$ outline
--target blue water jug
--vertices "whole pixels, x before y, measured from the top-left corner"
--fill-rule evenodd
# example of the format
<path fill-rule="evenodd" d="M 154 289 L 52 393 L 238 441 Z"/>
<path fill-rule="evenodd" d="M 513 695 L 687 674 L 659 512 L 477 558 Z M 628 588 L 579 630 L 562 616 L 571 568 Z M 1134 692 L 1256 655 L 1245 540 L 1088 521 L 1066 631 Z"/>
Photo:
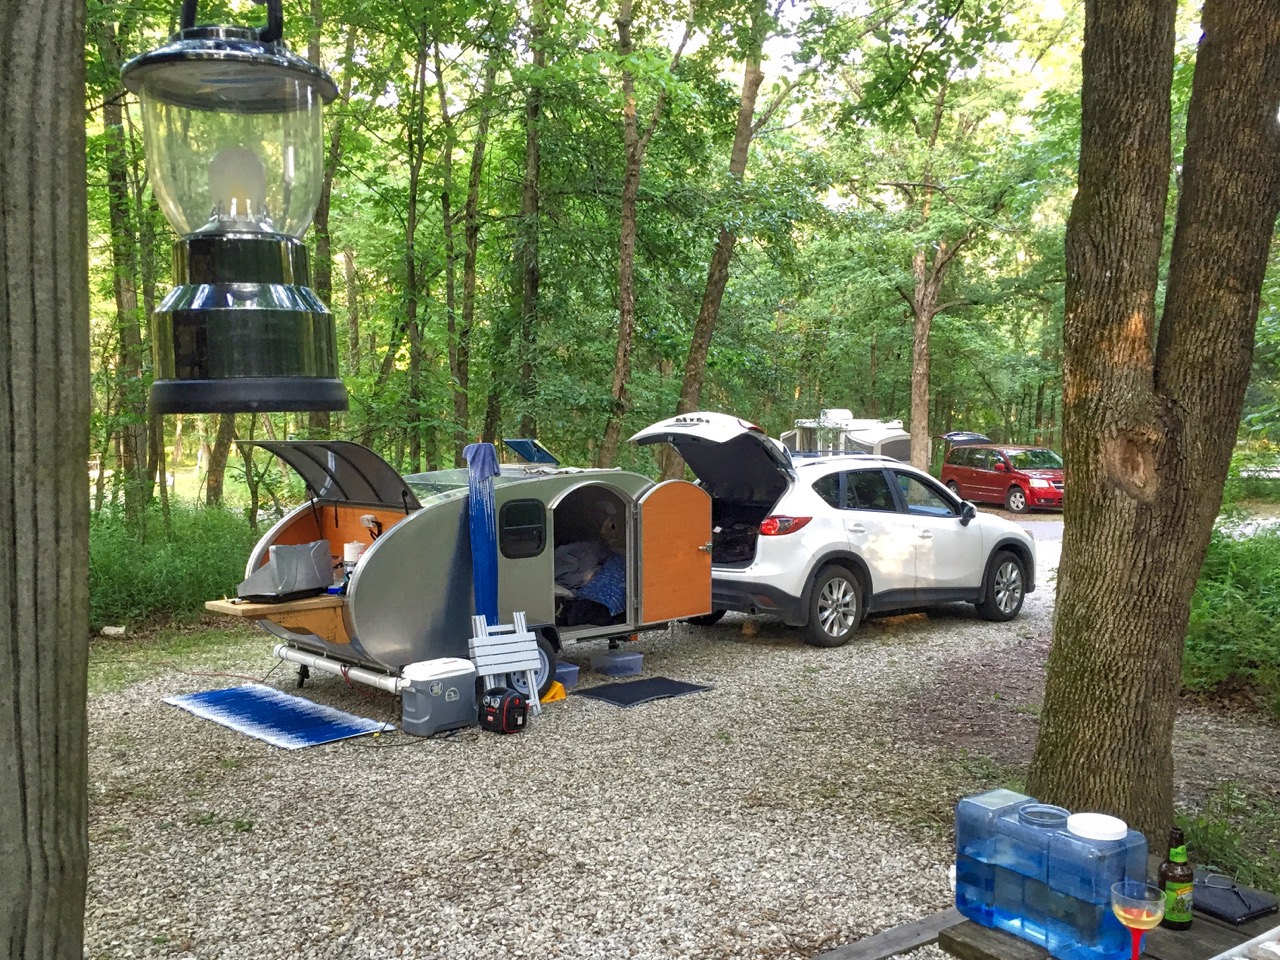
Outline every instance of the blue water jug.
<path fill-rule="evenodd" d="M 963 915 L 985 926 L 1000 928 L 1046 948 L 1058 960 L 1124 960 L 1128 955 L 1128 935 L 1110 910 L 1110 887 L 1123 879 L 1145 879 L 1147 851 L 1145 838 L 1115 818 L 1097 814 L 1070 814 L 1063 808 L 1041 804 L 1027 796 L 1007 790 L 996 790 L 959 801 L 956 814 L 956 906 Z"/>
<path fill-rule="evenodd" d="M 1129 954 L 1129 935 L 1110 910 L 1110 889 L 1113 884 L 1122 880 L 1146 880 L 1147 844 L 1144 835 L 1128 828 L 1123 821 L 1102 814 L 1082 813 L 1068 817 L 1067 827 L 1052 839 L 1049 854 L 1049 882 L 1052 893 L 1065 908 L 1048 915 L 1048 950 L 1059 960 L 1121 960 Z"/>
<path fill-rule="evenodd" d="M 1045 947 L 1049 946 L 1047 925 L 1051 913 L 1064 911 L 1065 905 L 1056 902 L 1048 887 L 1049 846 L 1054 836 L 1065 827 L 1069 812 L 1063 808 L 1039 803 L 1028 803 L 1002 815 L 996 822 L 996 835 L 993 925 Z"/>
<path fill-rule="evenodd" d="M 956 907 L 962 915 L 984 926 L 994 926 L 994 901 L 996 834 L 995 824 L 1001 816 L 1034 801 L 1028 796 L 1005 789 L 998 789 L 979 795 L 962 799 L 956 808 Z"/>

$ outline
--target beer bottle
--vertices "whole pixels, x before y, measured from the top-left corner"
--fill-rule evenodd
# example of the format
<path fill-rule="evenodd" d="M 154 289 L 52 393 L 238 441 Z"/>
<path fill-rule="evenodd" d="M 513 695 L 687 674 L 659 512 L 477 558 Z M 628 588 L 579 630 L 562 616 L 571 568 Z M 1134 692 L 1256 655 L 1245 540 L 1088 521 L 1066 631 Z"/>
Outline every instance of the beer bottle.
<path fill-rule="evenodd" d="M 1168 856 L 1159 868 L 1158 878 L 1160 887 L 1165 895 L 1165 913 L 1160 925 L 1171 929 L 1182 930 L 1189 928 L 1192 922 L 1194 872 L 1187 862 L 1186 843 L 1182 830 L 1175 826 L 1170 831 Z"/>

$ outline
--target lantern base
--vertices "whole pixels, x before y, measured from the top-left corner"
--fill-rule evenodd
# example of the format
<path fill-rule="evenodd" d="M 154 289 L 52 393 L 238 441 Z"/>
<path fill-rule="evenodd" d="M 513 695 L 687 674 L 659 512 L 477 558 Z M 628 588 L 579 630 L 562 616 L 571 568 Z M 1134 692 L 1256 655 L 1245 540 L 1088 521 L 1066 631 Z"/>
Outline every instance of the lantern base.
<path fill-rule="evenodd" d="M 337 375 L 336 336 L 333 316 L 309 287 L 306 250 L 299 240 L 279 235 L 214 235 L 186 236 L 175 245 L 176 286 L 154 312 L 153 337 L 156 379 L 152 385 L 151 408 L 156 413 L 210 413 L 347 410 L 347 393 Z"/>
<path fill-rule="evenodd" d="M 311 377 L 235 377 L 218 380 L 155 380 L 152 385 L 150 405 L 155 414 L 320 411 L 342 411 L 348 408 L 347 391 L 340 380 Z"/>

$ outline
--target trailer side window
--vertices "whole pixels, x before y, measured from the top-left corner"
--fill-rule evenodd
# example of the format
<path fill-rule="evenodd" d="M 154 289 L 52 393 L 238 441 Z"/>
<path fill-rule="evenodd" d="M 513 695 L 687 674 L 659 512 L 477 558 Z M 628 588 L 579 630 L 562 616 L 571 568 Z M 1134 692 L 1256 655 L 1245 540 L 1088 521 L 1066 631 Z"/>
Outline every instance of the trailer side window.
<path fill-rule="evenodd" d="M 510 500 L 501 507 L 498 520 L 499 546 L 503 556 L 510 559 L 531 558 L 543 553 L 546 543 L 546 521 L 545 506 L 541 501 L 533 499 Z"/>

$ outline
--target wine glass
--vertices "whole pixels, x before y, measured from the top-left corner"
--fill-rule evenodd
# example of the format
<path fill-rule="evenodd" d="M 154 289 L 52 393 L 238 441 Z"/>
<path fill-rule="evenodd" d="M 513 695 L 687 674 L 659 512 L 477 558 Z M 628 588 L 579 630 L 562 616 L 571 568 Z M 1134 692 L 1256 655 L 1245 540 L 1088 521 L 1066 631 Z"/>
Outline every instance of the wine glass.
<path fill-rule="evenodd" d="M 1111 887 L 1111 903 L 1113 912 L 1120 922 L 1129 929 L 1132 940 L 1132 960 L 1139 960 L 1141 952 L 1141 939 L 1144 932 L 1157 926 L 1163 917 L 1165 908 L 1165 896 L 1159 887 L 1140 881 L 1120 881 Z"/>

